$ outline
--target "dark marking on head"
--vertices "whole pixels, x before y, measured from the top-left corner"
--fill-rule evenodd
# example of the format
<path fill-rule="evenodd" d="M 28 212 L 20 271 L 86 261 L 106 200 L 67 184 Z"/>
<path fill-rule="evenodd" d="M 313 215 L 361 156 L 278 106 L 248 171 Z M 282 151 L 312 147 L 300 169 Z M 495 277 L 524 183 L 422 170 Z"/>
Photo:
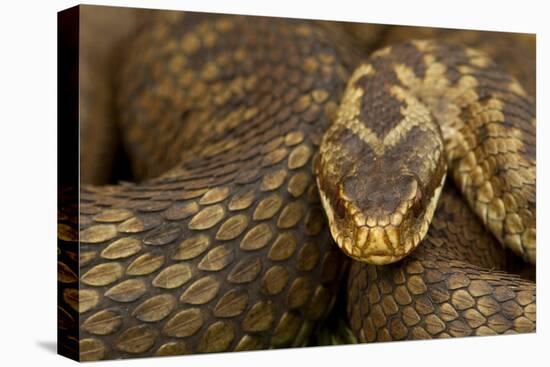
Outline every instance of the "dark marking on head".
<path fill-rule="evenodd" d="M 398 100 L 391 95 L 389 91 L 389 86 L 397 83 L 397 79 L 394 74 L 377 68 L 377 74 L 370 76 L 364 76 L 358 79 L 356 85 L 361 87 L 365 91 L 361 100 L 360 120 L 367 126 L 381 139 L 398 124 L 402 117 L 401 112 L 401 108 L 405 107 L 404 102 Z M 379 73 L 382 75 L 390 75 L 392 80 L 388 80 L 377 75 Z"/>

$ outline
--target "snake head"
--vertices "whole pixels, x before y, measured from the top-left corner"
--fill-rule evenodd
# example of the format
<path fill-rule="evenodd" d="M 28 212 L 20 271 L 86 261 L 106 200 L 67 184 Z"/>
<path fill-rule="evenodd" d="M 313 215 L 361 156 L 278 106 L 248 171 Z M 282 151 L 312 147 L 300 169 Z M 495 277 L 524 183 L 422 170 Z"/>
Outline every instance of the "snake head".
<path fill-rule="evenodd" d="M 406 171 L 392 176 L 390 165 L 383 166 L 390 169 L 376 173 L 357 170 L 354 175 L 347 176 L 338 184 L 336 190 L 329 195 L 320 188 L 320 197 L 328 218 L 330 229 L 334 239 L 345 254 L 359 261 L 380 265 L 391 263 L 399 260 L 416 248 L 426 234 L 442 187 L 439 187 L 427 197 L 422 191 L 423 185 L 417 176 Z M 442 186 L 445 174 L 442 175 L 438 186 Z M 321 186 L 320 179 L 317 186 Z"/>
<path fill-rule="evenodd" d="M 401 172 L 395 175 L 389 170 L 385 170 L 380 167 L 390 168 L 390 163 L 367 171 L 360 169 L 342 179 L 333 190 L 327 190 L 321 175 L 317 176 L 318 185 L 322 204 L 327 214 L 329 225 L 333 238 L 346 255 L 363 262 L 379 265 L 395 262 L 407 255 L 418 245 L 427 233 L 445 178 L 444 171 L 438 178 L 437 186 L 431 191 L 426 188 L 416 175 L 409 172 Z"/>
<path fill-rule="evenodd" d="M 317 182 L 322 203 L 326 213 L 333 238 L 346 255 L 360 261 L 380 265 L 398 261 L 416 248 L 426 234 L 436 208 L 446 175 L 446 163 L 440 129 L 433 117 L 420 101 L 401 89 L 385 88 L 382 81 L 371 80 L 372 69 L 362 68 L 370 72 L 362 76 L 351 77 L 359 84 L 348 85 L 335 122 L 325 133 L 320 148 L 320 157 L 316 168 Z M 371 100 L 366 95 L 373 84 L 377 88 L 369 93 L 377 95 L 378 102 Z M 378 106 L 388 106 L 378 110 Z"/>

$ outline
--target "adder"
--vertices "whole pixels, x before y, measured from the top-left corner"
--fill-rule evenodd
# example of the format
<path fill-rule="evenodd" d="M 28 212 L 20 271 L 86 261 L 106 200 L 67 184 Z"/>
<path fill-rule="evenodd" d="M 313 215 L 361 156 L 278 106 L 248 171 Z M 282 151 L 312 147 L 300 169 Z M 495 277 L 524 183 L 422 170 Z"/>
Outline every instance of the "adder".
<path fill-rule="evenodd" d="M 510 259 L 503 245 L 528 262 L 535 264 L 535 102 L 514 78 L 478 50 L 427 40 L 415 40 L 380 49 L 367 57 L 347 33 L 312 22 L 258 17 L 220 16 L 186 13 L 144 26 L 133 36 L 115 73 L 115 96 L 120 130 L 136 181 L 101 186 L 83 185 L 79 191 L 80 207 L 62 206 L 59 219 L 60 327 L 69 334 L 79 332 L 78 348 L 81 360 L 263 349 L 306 345 L 333 306 L 340 286 L 347 284 L 347 315 L 351 329 L 360 342 L 531 332 L 535 330 L 535 283 L 504 271 Z M 74 242 L 79 240 L 79 255 L 74 257 Z"/>

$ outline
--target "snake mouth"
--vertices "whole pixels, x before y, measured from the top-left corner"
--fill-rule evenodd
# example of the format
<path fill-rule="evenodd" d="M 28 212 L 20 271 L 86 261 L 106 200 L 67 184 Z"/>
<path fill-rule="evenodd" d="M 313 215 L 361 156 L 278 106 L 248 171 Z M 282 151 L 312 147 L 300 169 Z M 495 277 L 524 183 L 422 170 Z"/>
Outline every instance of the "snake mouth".
<path fill-rule="evenodd" d="M 340 249 L 348 256 L 358 261 L 376 265 L 384 265 L 396 262 L 410 253 L 420 242 L 423 237 L 422 233 L 408 230 L 410 227 L 408 219 L 398 225 L 389 224 L 385 226 L 378 225 L 371 227 L 366 225 L 358 226 L 353 225 L 349 226 L 344 223 L 341 220 L 329 221 L 332 235 Z"/>
<path fill-rule="evenodd" d="M 319 187 L 321 201 L 327 215 L 329 226 L 332 236 L 339 247 L 346 255 L 358 261 L 376 265 L 385 265 L 399 261 L 413 251 L 420 243 L 427 233 L 432 218 L 436 208 L 442 190 L 446 175 L 443 174 L 440 184 L 436 187 L 431 197 L 426 203 L 422 203 L 422 210 L 418 213 L 412 201 L 403 201 L 394 213 L 376 218 L 372 217 L 366 218 L 358 207 L 349 201 L 337 203 L 335 210 L 330 199 L 324 191 Z"/>
<path fill-rule="evenodd" d="M 395 226 L 388 226 L 388 228 L 380 226 L 370 227 L 366 225 L 356 225 L 357 222 L 365 221 L 361 220 L 359 211 L 352 207 L 352 203 L 346 203 L 346 209 L 336 211 L 331 204 L 331 201 L 323 190 L 319 188 L 321 201 L 327 215 L 330 230 L 333 238 L 340 249 L 348 256 L 359 261 L 379 265 L 388 264 L 397 261 L 407 254 L 405 253 L 401 254 L 401 237 Z M 411 241 L 408 247 L 412 247 Z"/>

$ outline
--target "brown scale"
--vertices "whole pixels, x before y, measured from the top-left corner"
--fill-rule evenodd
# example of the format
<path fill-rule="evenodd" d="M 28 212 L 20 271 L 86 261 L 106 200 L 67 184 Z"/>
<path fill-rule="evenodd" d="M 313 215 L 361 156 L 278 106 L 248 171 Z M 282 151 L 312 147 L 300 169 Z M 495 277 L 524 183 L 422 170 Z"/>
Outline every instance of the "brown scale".
<path fill-rule="evenodd" d="M 535 284 L 522 278 L 505 272 L 511 258 L 503 252 L 497 242 L 479 223 L 471 211 L 464 203 L 455 189 L 449 186 L 444 191 L 428 234 L 418 249 L 401 262 L 386 266 L 374 266 L 353 262 L 348 280 L 348 292 L 347 309 L 351 327 L 361 342 L 440 338 L 534 332 L 536 325 L 536 307 Z"/>
<path fill-rule="evenodd" d="M 510 72 L 522 83 L 529 95 L 536 96 L 536 48 L 535 35 L 518 33 L 468 30 L 422 27 L 404 26 L 391 26 L 372 24 L 343 22 L 331 25 L 342 28 L 367 49 L 372 49 L 374 44 L 377 48 L 393 45 L 414 39 L 431 39 L 470 47 L 482 50 Z"/>
<path fill-rule="evenodd" d="M 524 34 L 516 33 L 450 29 L 421 27 L 394 26 L 388 27 L 379 41 L 381 45 L 390 45 L 413 39 L 435 39 L 446 42 L 458 44 L 482 50 L 513 74 L 522 84 L 530 95 L 536 96 L 536 77 L 535 36 L 531 34 Z"/>
<path fill-rule="evenodd" d="M 530 263 L 536 262 L 535 198 L 534 103 L 516 80 L 497 66 L 484 54 L 476 50 L 454 45 L 442 45 L 428 41 L 414 41 L 397 46 L 385 48 L 375 53 L 353 73 L 335 124 L 326 133 L 322 144 L 318 178 L 324 206 L 328 213 L 332 235 L 349 256 L 380 265 L 400 259 L 416 246 L 425 233 L 434 208 L 432 201 L 423 206 L 425 213 L 415 209 L 414 194 L 425 201 L 436 197 L 433 190 L 441 187 L 443 162 L 441 143 L 437 143 L 441 135 L 445 143 L 445 153 L 451 176 L 474 211 L 500 242 Z M 389 192 L 370 187 L 379 180 L 396 189 L 397 201 L 405 205 L 406 200 L 413 200 L 405 209 L 380 212 L 389 202 Z M 343 202 L 344 215 L 332 212 L 339 202 Z M 393 98 L 407 103 L 400 107 L 387 102 Z M 345 130 L 359 138 L 355 143 L 346 137 Z M 412 188 L 408 181 L 401 182 L 408 172 L 413 177 Z M 351 150 L 361 150 L 362 161 Z M 419 228 L 407 226 L 412 217 L 412 225 Z M 413 228 L 412 235 L 407 233 L 408 228 Z M 439 125 L 434 126 L 432 115 Z M 384 235 L 390 239 L 383 242 Z M 408 52 L 415 47 L 417 52 Z"/>
<path fill-rule="evenodd" d="M 78 269 L 79 263 L 85 263 L 91 254 L 78 251 L 78 207 L 73 204 L 77 202 L 77 194 L 76 190 L 65 189 L 58 192 L 59 207 L 57 236 L 58 240 L 57 254 L 58 258 L 57 276 L 58 288 L 58 307 L 57 311 L 59 339 L 59 353 L 77 358 L 79 353 L 79 342 L 77 338 L 79 327 L 79 317 L 78 310 L 89 309 L 89 304 L 94 301 L 85 293 L 79 295 L 77 290 L 78 284 Z"/>
<path fill-rule="evenodd" d="M 117 108 L 134 175 L 142 183 L 124 183 L 114 186 L 83 186 L 80 195 L 80 219 L 72 206 L 59 213 L 59 327 L 70 335 L 80 335 L 80 340 L 69 338 L 60 345 L 88 360 L 273 348 L 305 345 L 310 335 L 330 309 L 347 262 L 331 241 L 312 170 L 321 137 L 334 115 L 347 80 L 360 52 L 335 27 L 317 26 L 306 22 L 250 17 L 225 17 L 167 12 L 157 17 L 158 23 L 143 28 L 127 49 L 128 53 L 117 72 Z M 485 273 L 475 265 L 486 266 L 486 260 L 473 259 L 472 242 L 480 242 L 486 259 L 499 253 L 493 241 L 454 194 L 445 192 L 425 245 L 409 259 L 387 268 L 354 264 L 349 282 L 348 310 L 353 331 L 364 341 L 435 336 L 521 332 L 534 330 L 535 314 L 534 285 L 499 272 Z M 80 226 L 80 251 L 75 251 L 75 244 Z M 508 260 L 503 258 L 494 268 L 507 267 Z M 395 311 L 395 305 L 411 306 Z M 431 249 L 428 260 L 421 257 Z M 465 273 L 475 275 L 465 281 Z"/>
<path fill-rule="evenodd" d="M 321 132 L 328 126 L 327 103 L 339 100 L 355 55 L 331 46 L 336 35 L 328 35 L 325 30 L 299 22 L 238 17 L 204 17 L 203 22 L 186 15 L 181 20 L 162 21 L 140 31 L 119 70 L 117 103 L 127 150 L 138 179 L 145 179 L 142 183 L 103 187 L 82 186 L 81 245 L 80 287 L 67 288 L 67 303 L 80 320 L 80 359 L 85 360 L 285 347 L 304 345 L 318 322 L 329 312 L 344 266 L 343 257 L 330 239 L 312 174 L 312 164 Z M 146 180 L 166 171 L 163 176 Z"/>
<path fill-rule="evenodd" d="M 536 327 L 536 294 L 534 282 L 503 272 L 517 267 L 517 260 L 504 253 L 492 236 L 484 232 L 454 191 L 447 187 L 426 238 L 412 255 L 397 264 L 385 267 L 353 263 L 348 283 L 348 316 L 355 335 L 363 342 L 533 332 Z M 487 57 L 476 51 L 455 47 L 456 53 L 445 47 L 432 49 L 432 58 L 429 49 L 418 43 L 419 49 L 425 48 L 426 73 L 439 74 L 430 70 L 430 63 L 443 62 L 446 68 L 444 78 L 450 82 L 450 90 L 469 74 L 475 79 L 475 87 L 462 87 L 460 105 L 465 106 L 473 95 L 477 100 L 472 107 L 463 108 L 456 121 L 463 140 L 458 142 L 445 135 L 445 123 L 443 127 L 448 159 L 455 181 L 466 193 L 467 199 L 494 235 L 527 261 L 535 263 L 535 205 L 534 104 L 518 83 L 489 61 Z M 421 91 L 422 87 L 411 80 L 422 76 L 411 66 L 411 74 L 399 78 L 400 82 Z M 429 98 L 438 98 L 437 77 L 432 78 L 433 88 L 420 96 L 429 105 L 436 105 Z M 380 57 L 402 57 L 401 46 L 380 52 Z M 434 111 L 437 119 L 445 119 L 448 111 Z"/>

